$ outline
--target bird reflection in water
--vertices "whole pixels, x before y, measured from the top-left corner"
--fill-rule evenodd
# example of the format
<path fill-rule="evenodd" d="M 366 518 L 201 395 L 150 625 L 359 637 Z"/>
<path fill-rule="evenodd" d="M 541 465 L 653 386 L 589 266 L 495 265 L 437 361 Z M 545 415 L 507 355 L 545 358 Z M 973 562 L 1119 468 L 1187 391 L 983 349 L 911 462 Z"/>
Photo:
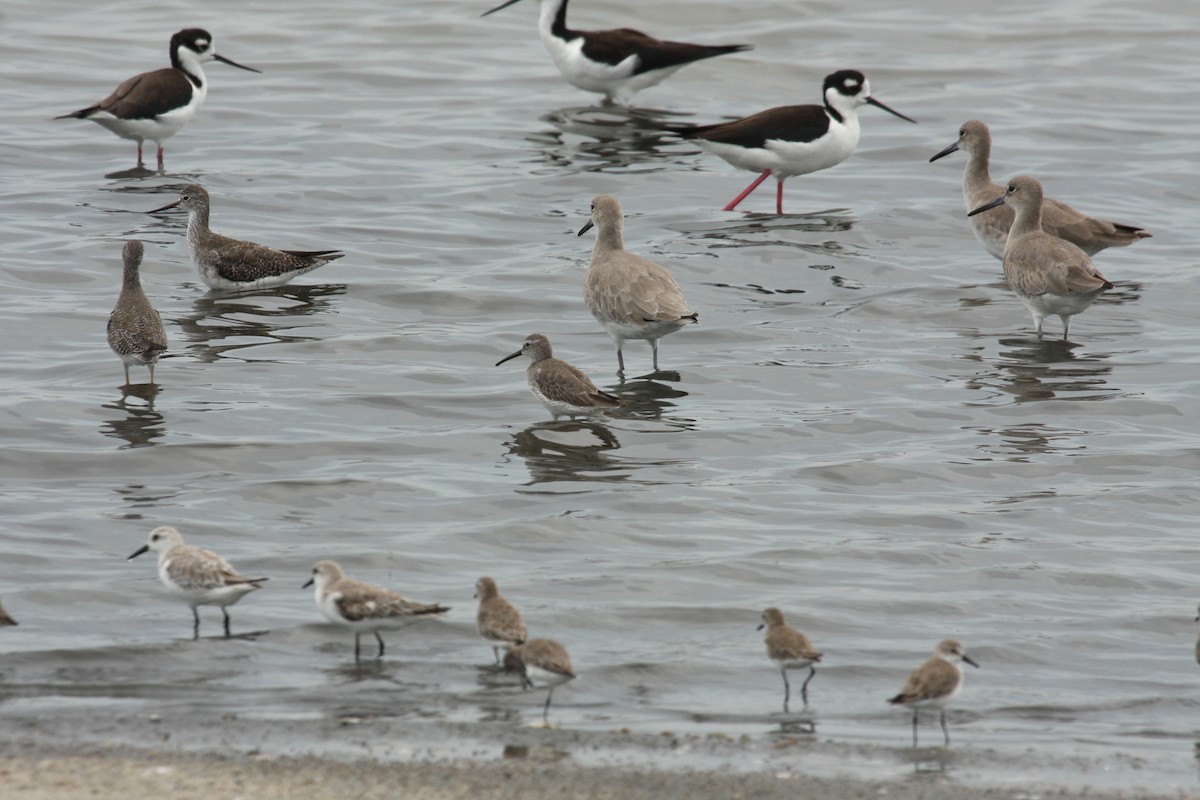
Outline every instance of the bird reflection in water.
<path fill-rule="evenodd" d="M 994 388 L 1011 397 L 1018 403 L 1042 401 L 1059 398 L 1074 400 L 1101 400 L 1114 396 L 1120 390 L 1107 384 L 1107 379 L 1113 370 L 1109 363 L 1110 353 L 1085 350 L 1083 356 L 1075 353 L 1081 346 L 1067 341 L 1030 338 L 1001 338 L 1000 344 L 1003 349 L 989 374 L 985 373 L 968 383 L 968 388 L 979 389 Z"/>
<path fill-rule="evenodd" d="M 635 166 L 645 166 L 637 171 L 652 172 L 680 163 L 680 144 L 678 139 L 662 129 L 671 112 L 646 109 L 592 106 L 563 108 L 545 115 L 541 119 L 555 128 L 531 135 L 530 140 L 541 152 L 542 158 L 546 163 L 579 171 L 598 172 L 625 170 Z"/>
<path fill-rule="evenodd" d="M 159 384 L 136 384 L 123 386 L 121 390 L 121 397 L 113 402 L 103 404 L 102 409 L 118 411 L 122 416 L 116 419 L 107 420 L 101 424 L 100 431 L 102 435 L 124 440 L 126 444 L 122 445 L 121 450 L 152 445 L 156 439 L 163 437 L 166 433 L 164 416 L 155 410 L 154 401 L 160 391 Z"/>
<path fill-rule="evenodd" d="M 192 313 L 173 319 L 190 343 L 186 350 L 203 363 L 214 362 L 230 351 L 257 346 L 272 342 L 289 343 L 293 342 L 316 341 L 320 337 L 289 334 L 290 329 L 310 325 L 301 318 L 328 312 L 331 308 L 330 297 L 346 294 L 345 284 L 324 285 L 291 285 L 241 294 L 209 293 L 195 300 Z"/>

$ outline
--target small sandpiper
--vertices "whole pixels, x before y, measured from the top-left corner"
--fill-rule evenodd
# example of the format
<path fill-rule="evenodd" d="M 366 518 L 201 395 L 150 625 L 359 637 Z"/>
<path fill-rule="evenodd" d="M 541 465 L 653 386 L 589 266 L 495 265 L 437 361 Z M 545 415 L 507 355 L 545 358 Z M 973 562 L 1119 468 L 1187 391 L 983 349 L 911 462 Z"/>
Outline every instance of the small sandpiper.
<path fill-rule="evenodd" d="M 16 626 L 18 624 L 5 610 L 0 603 L 0 626 Z"/>
<path fill-rule="evenodd" d="M 128 556 L 127 561 L 149 551 L 158 552 L 158 572 L 161 582 L 169 589 L 177 593 L 191 608 L 194 620 L 193 640 L 199 639 L 200 620 L 197 609 L 199 605 L 220 605 L 223 614 L 225 638 L 230 636 L 230 619 L 226 608 L 235 604 L 252 591 L 261 588 L 259 584 L 268 579 L 264 577 L 247 577 L 237 574 L 231 565 L 215 553 L 185 544 L 182 535 L 175 527 L 161 526 L 150 531 L 148 543 Z"/>
<path fill-rule="evenodd" d="M 1058 200 L 1045 198 L 1042 207 L 1042 229 L 1047 233 L 1069 241 L 1091 256 L 1108 247 L 1129 245 L 1152 235 L 1141 228 L 1091 217 Z M 1005 188 L 992 181 L 989 171 L 991 136 L 987 124 L 977 120 L 969 120 L 960 127 L 956 141 L 929 159 L 931 163 L 960 149 L 968 155 L 963 177 L 963 195 L 967 211 L 971 211 L 1003 193 Z M 971 224 L 976 237 L 989 253 L 1003 261 L 1006 241 L 1015 216 L 1011 209 L 1000 207 L 988 213 L 971 217 Z"/>
<path fill-rule="evenodd" d="M 123 360 L 125 385 L 130 385 L 129 367 L 138 365 L 149 367 L 150 383 L 154 384 L 154 370 L 157 362 L 167 346 L 166 332 L 159 313 L 155 310 L 143 291 L 139 276 L 139 268 L 143 258 L 144 247 L 141 241 L 131 239 L 123 247 L 123 283 L 116 305 L 110 315 L 107 324 L 107 338 L 111 349 Z"/>
<path fill-rule="evenodd" d="M 527 380 L 532 393 L 551 413 L 555 420 L 564 415 L 571 418 L 593 416 L 621 405 L 620 398 L 599 389 L 583 372 L 566 362 L 553 357 L 551 345 L 547 337 L 539 333 L 533 333 L 526 338 L 521 349 L 498 361 L 495 367 L 524 354 L 531 360 L 527 370 Z"/>
<path fill-rule="evenodd" d="M 355 633 L 355 662 L 360 661 L 360 634 L 373 633 L 378 643 L 377 660 L 383 658 L 385 647 L 379 631 L 407 626 L 414 618 L 443 613 L 451 609 L 438 604 L 426 604 L 414 602 L 391 590 L 371 584 L 346 578 L 340 566 L 332 560 L 322 560 L 313 567 L 312 576 L 301 588 L 315 585 L 314 596 L 317 607 L 330 622 L 349 628 Z"/>
<path fill-rule="evenodd" d="M 527 636 L 527 628 L 518 610 L 507 600 L 499 594 L 498 587 L 493 579 L 485 576 L 478 579 L 475 585 L 475 597 L 480 600 L 476 618 L 476 625 L 479 635 L 493 647 L 496 664 L 501 664 L 501 650 L 525 643 Z"/>
<path fill-rule="evenodd" d="M 522 688 L 533 689 L 537 684 L 549 688 L 543 711 L 543 724 L 548 725 L 548 713 L 555 687 L 575 678 L 569 654 L 563 645 L 553 639 L 535 638 L 521 645 L 511 648 L 504 657 L 504 666 L 507 671 L 515 672 L 520 676 Z"/>
<path fill-rule="evenodd" d="M 781 611 L 777 608 L 771 607 L 763 611 L 759 630 L 767 629 L 764 639 L 768 657 L 779 666 L 785 687 L 785 693 L 783 709 L 786 714 L 789 710 L 790 686 L 787 676 L 787 670 L 809 668 L 809 673 L 801 688 L 802 701 L 807 705 L 807 686 L 815 675 L 815 663 L 819 663 L 823 654 L 815 649 L 807 636 L 787 624 Z"/>
<path fill-rule="evenodd" d="M 122 138 L 137 141 L 137 168 L 143 168 L 143 142 L 148 139 L 157 143 L 157 165 L 160 173 L 164 170 L 163 143 L 186 125 L 205 99 L 209 87 L 201 64 L 213 60 L 256 73 L 261 71 L 237 63 L 216 53 L 211 35 L 203 29 L 194 28 L 179 31 L 171 37 L 169 48 L 171 67 L 140 74 L 125 81 L 107 98 L 96 104 L 55 119 L 75 118 L 92 120 Z"/>
<path fill-rule="evenodd" d="M 786 178 L 816 172 L 839 164 L 854 152 L 860 139 L 860 127 L 856 110 L 864 104 L 871 104 L 909 122 L 914 120 L 890 108 L 871 96 L 869 83 L 863 73 L 853 70 L 842 70 L 826 76 L 823 87 L 823 105 L 805 105 L 777 107 L 737 120 L 701 126 L 671 126 L 667 127 L 684 138 L 697 140 L 714 153 L 736 167 L 762 173 L 745 190 L 723 208 L 730 212 L 768 177 L 773 175 L 777 181 L 776 214 L 783 214 L 783 185 Z"/>
<path fill-rule="evenodd" d="M 960 661 L 978 668 L 978 664 L 967 656 L 961 643 L 952 639 L 945 639 L 934 648 L 934 655 L 911 673 L 902 691 L 887 702 L 892 704 L 910 706 L 913 710 L 913 748 L 918 746 L 918 717 L 920 708 L 934 708 L 940 710 L 940 720 L 946 747 L 950 743 L 945 716 L 945 706 L 962 688 L 964 677 Z"/>
<path fill-rule="evenodd" d="M 1042 186 L 1036 178 L 1019 175 L 1011 180 L 1002 195 L 970 212 L 968 216 L 976 215 L 1002 204 L 1011 205 L 1016 213 L 1004 250 L 1003 267 L 1009 285 L 1029 310 L 1034 320 L 1038 339 L 1042 338 L 1044 317 L 1057 314 L 1064 324 L 1063 341 L 1068 339 L 1070 317 L 1088 308 L 1099 295 L 1114 286 L 1095 267 L 1086 253 L 1072 243 L 1043 231 L 1041 221 L 1044 196 Z"/>
<path fill-rule="evenodd" d="M 618 357 L 619 375 L 624 376 L 623 341 L 631 339 L 649 340 L 652 348 L 654 372 L 659 371 L 658 340 L 686 325 L 698 323 L 698 314 L 690 309 L 677 282 L 662 265 L 624 250 L 623 237 L 623 213 L 616 197 L 606 194 L 594 197 L 591 206 L 591 218 L 578 232 L 579 236 L 596 226 L 596 240 L 584 280 L 585 300 L 592 314 L 614 340 Z"/>
<path fill-rule="evenodd" d="M 751 49 L 750 45 L 702 45 L 659 40 L 638 31 L 627 28 L 597 31 L 579 31 L 568 28 L 566 18 L 568 0 L 541 0 L 539 30 L 541 38 L 564 79 L 581 90 L 604 94 L 606 102 L 628 107 L 637 91 L 656 85 L 683 67 L 700 60 Z M 483 14 L 488 15 L 514 4 L 520 0 L 509 0 Z"/>
<path fill-rule="evenodd" d="M 197 184 L 183 188 L 179 200 L 146 213 L 157 213 L 178 207 L 188 211 L 187 240 L 192 260 L 203 280 L 212 289 L 222 291 L 248 291 L 280 286 L 303 274 L 344 256 L 340 250 L 306 251 L 279 250 L 251 242 L 231 238 L 213 232 L 209 227 L 210 199 L 208 192 Z"/>

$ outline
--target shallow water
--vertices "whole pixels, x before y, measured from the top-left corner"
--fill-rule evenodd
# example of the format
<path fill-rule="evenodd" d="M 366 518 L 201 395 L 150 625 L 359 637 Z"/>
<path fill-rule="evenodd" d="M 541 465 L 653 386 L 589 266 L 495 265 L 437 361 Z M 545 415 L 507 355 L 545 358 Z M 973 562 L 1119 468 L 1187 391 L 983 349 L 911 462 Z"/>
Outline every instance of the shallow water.
<path fill-rule="evenodd" d="M 940 637 L 958 636 L 979 663 L 950 718 L 956 749 L 991 751 L 1006 765 L 1034 748 L 1024 779 L 1194 788 L 1199 734 L 1194 643 L 1198 321 L 1194 74 L 1197 9 L 1166 3 L 877 4 L 867 8 L 772 2 L 576 2 L 571 19 L 581 29 L 626 24 L 684 40 L 753 42 L 755 51 L 690 67 L 639 98 L 651 111 L 604 110 L 560 80 L 536 36 L 532 2 L 480 20 L 485 3 L 293 3 L 286 15 L 229 2 L 88 8 L 54 0 L 6 6 L 0 104 L 7 112 L 0 327 L 6 334 L 0 419 L 3 518 L 0 593 L 20 627 L 2 632 L 0 717 L 176 712 L 206 720 L 233 711 L 268 720 L 364 713 L 484 727 L 536 719 L 542 700 L 479 668 L 492 654 L 474 635 L 472 583 L 488 573 L 523 611 L 532 631 L 567 643 L 581 678 L 556 692 L 553 718 L 568 729 L 743 733 L 764 742 L 779 725 L 780 683 L 755 630 L 762 607 L 776 604 L 826 652 L 808 709 L 821 740 L 879 748 L 880 757 L 838 764 L 868 775 L 904 771 L 909 717 L 884 703 Z M 960 201 L 961 155 L 927 163 L 974 116 L 993 126 L 995 178 L 1024 171 L 1084 211 L 1150 228 L 1154 238 L 1095 259 L 1118 288 L 1073 322 L 1074 344 L 1034 340 L 1029 317 L 971 234 Z M 845 66 L 865 70 L 876 95 L 920 125 L 865 108 L 860 151 L 838 168 L 788 181 L 782 218 L 765 186 L 733 214 L 718 210 L 752 177 L 655 130 L 663 120 L 709 120 L 817 98 L 822 76 Z M 669 264 L 702 322 L 662 341 L 663 375 L 617 383 L 612 345 L 581 304 L 581 277 L 593 238 L 575 236 L 597 192 L 622 199 L 628 248 Z M 211 65 L 208 103 L 166 149 L 167 176 L 107 179 L 133 165 L 134 146 L 87 122 L 49 119 L 105 96 L 123 76 L 165 64 L 168 35 L 185 24 L 208 27 L 221 53 L 265 74 Z M 182 216 L 145 216 L 193 180 L 210 188 L 215 230 L 292 249 L 344 247 L 347 257 L 278 290 L 237 297 L 209 295 L 188 260 Z M 191 644 L 189 611 L 164 594 L 149 558 L 123 561 L 161 523 L 272 582 L 231 610 L 235 631 L 259 636 Z M 322 624 L 302 581 L 318 558 L 336 558 L 352 575 L 455 607 L 447 619 L 391 634 L 384 664 L 354 668 L 351 636 Z M 148 243 L 142 282 L 167 322 L 171 353 L 158 368 L 159 385 L 124 388 L 103 329 L 119 284 L 121 242 L 134 236 Z M 628 410 L 602 425 L 553 423 L 526 390 L 520 362 L 491 367 L 534 330 L 549 334 L 558 353 L 628 399 Z M 625 350 L 631 377 L 649 371 L 649 347 L 634 341 Z M 1060 766 L 1074 759 L 1114 766 L 1080 776 Z M 208 608 L 202 633 L 217 633 L 220 613 Z M 337 729 L 312 747 L 340 752 Z"/>

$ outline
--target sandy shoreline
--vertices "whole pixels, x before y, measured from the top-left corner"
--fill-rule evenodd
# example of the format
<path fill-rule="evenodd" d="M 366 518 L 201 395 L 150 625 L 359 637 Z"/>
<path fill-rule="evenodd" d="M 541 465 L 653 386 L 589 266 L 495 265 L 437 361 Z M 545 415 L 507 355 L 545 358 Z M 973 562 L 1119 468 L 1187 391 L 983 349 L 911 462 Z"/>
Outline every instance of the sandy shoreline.
<path fill-rule="evenodd" d="M 63 748 L 57 751 L 42 745 L 10 744 L 0 747 L 0 782 L 5 800 L 76 800 L 92 798 L 169 797 L 173 800 L 210 800 L 214 797 L 303 800 L 328 800 L 336 797 L 447 800 L 454 798 L 574 798 L 578 800 L 632 798 L 778 798 L 824 800 L 987 800 L 1045 798 L 1183 798 L 1185 794 L 1149 795 L 1142 791 L 1120 792 L 1034 788 L 977 788 L 934 776 L 884 781 L 813 777 L 790 772 L 754 773 L 651 769 L 614 766 L 590 767 L 533 753 L 489 761 L 420 761 L 401 763 L 360 760 L 346 762 L 314 757 L 302 758 L 135 749 L 127 746 Z"/>

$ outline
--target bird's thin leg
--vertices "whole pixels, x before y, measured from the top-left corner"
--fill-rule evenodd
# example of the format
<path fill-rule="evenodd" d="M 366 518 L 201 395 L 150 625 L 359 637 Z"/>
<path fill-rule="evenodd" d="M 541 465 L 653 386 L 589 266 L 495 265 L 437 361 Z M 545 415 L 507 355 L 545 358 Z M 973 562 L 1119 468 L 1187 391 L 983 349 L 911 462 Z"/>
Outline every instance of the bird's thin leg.
<path fill-rule="evenodd" d="M 543 722 L 548 725 L 548 711 L 551 703 L 553 691 L 553 687 L 549 687 L 547 698 L 543 710 Z"/>
<path fill-rule="evenodd" d="M 789 710 L 790 694 L 790 684 L 788 680 L 786 670 L 785 668 L 781 668 L 781 673 L 785 687 L 785 693 L 783 710 L 786 714 Z"/>
<path fill-rule="evenodd" d="M 918 735 L 917 731 L 918 727 L 918 711 L 914 706 L 913 713 L 913 720 L 912 724 L 913 730 L 913 749 L 917 748 L 918 744 Z"/>
<path fill-rule="evenodd" d="M 222 606 L 222 611 L 224 619 L 224 634 L 226 638 L 230 638 L 231 635 L 230 630 L 230 619 L 226 607 Z"/>
<path fill-rule="evenodd" d="M 500 647 L 494 645 L 493 648 L 495 658 L 495 662 L 498 666 L 501 662 L 500 654 Z"/>
<path fill-rule="evenodd" d="M 810 665 L 810 673 L 803 683 L 801 691 L 803 701 L 806 706 L 808 704 L 807 693 L 807 687 L 809 683 L 815 675 L 815 667 Z"/>
<path fill-rule="evenodd" d="M 1065 315 L 1061 317 L 1064 326 L 1063 335 L 1063 341 L 1068 341 L 1069 331 L 1070 315 Z"/>
<path fill-rule="evenodd" d="M 150 363 L 149 367 L 150 379 L 150 384 L 152 385 L 155 383 L 154 376 L 155 365 Z"/>
<path fill-rule="evenodd" d="M 130 385 L 129 368 L 127 364 L 124 367 L 124 374 L 125 380 L 124 385 Z"/>
<path fill-rule="evenodd" d="M 384 646 L 384 642 L 381 636 L 377 630 L 374 634 L 377 640 L 378 644 L 378 652 L 376 658 L 378 660 L 382 659 L 385 650 Z"/>
<path fill-rule="evenodd" d="M 200 619 L 199 619 L 197 607 L 193 606 L 192 608 L 194 620 L 193 631 L 193 641 L 198 640 L 199 634 Z"/>
<path fill-rule="evenodd" d="M 164 172 L 164 151 L 162 145 L 160 144 L 157 150 L 157 160 L 158 170 L 160 173 Z"/>
<path fill-rule="evenodd" d="M 358 664 L 360 660 L 360 634 L 356 632 L 355 635 L 355 660 Z"/>
<path fill-rule="evenodd" d="M 779 178 L 777 185 L 777 214 L 783 215 L 783 207 L 782 203 L 783 199 L 783 192 L 784 180 Z"/>
<path fill-rule="evenodd" d="M 950 743 L 950 740 L 946 724 L 946 717 L 945 710 L 941 709 L 940 720 L 944 736 L 944 745 L 948 747 Z"/>
<path fill-rule="evenodd" d="M 651 341 L 653 360 L 653 370 L 658 373 L 659 367 L 658 357 L 659 341 L 656 339 Z"/>
<path fill-rule="evenodd" d="M 726 206 L 722 209 L 725 211 L 733 211 L 742 200 L 743 200 L 759 186 L 771 174 L 769 170 L 765 170 L 762 174 L 757 177 L 747 188 Z"/>
<path fill-rule="evenodd" d="M 140 168 L 144 167 L 143 152 L 143 140 L 139 139 L 137 145 L 137 167 Z"/>

